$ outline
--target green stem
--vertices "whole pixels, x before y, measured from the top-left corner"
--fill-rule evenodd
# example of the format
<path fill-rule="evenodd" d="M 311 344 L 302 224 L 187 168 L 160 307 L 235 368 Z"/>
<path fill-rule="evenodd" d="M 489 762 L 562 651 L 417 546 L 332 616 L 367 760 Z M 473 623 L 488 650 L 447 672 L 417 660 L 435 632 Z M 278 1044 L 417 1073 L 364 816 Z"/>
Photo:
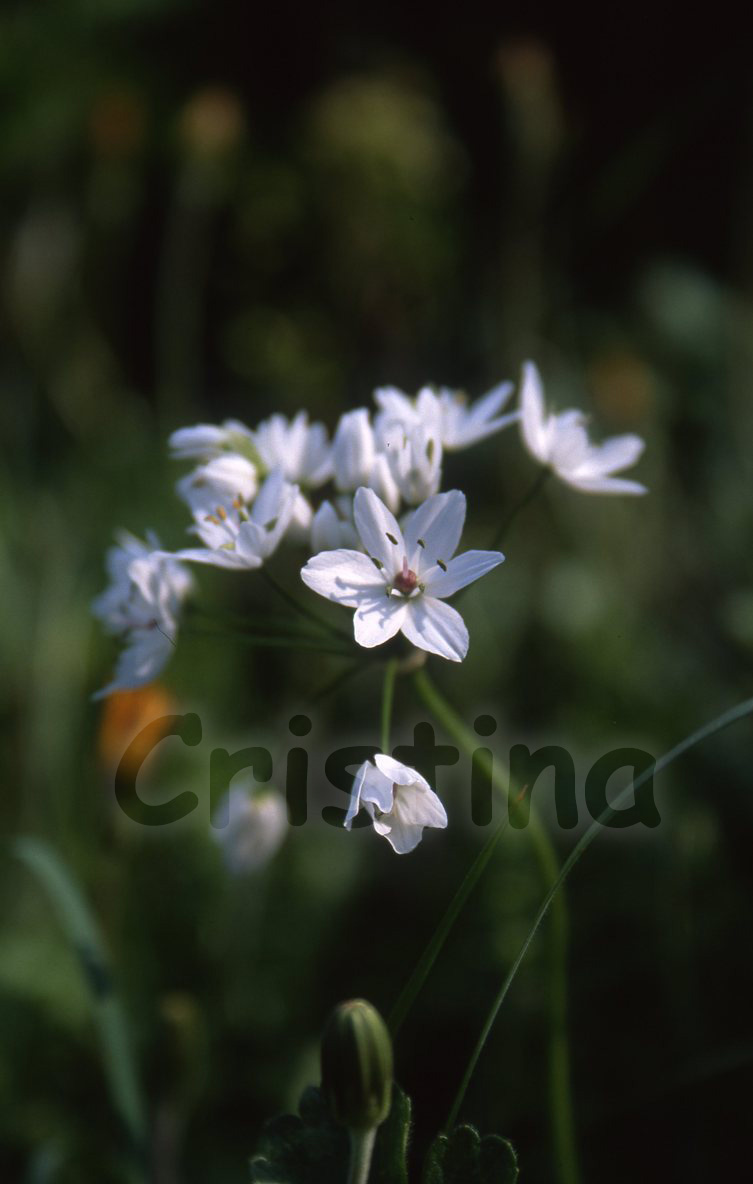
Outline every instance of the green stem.
<path fill-rule="evenodd" d="M 350 1129 L 349 1133 L 350 1139 L 350 1157 L 347 1184 L 367 1184 L 376 1134 L 376 1127 L 366 1131 Z"/>
<path fill-rule="evenodd" d="M 567 961 L 568 921 L 564 897 L 559 895 L 552 910 L 550 941 L 549 1046 L 549 1108 L 555 1159 L 561 1184 L 577 1184 L 579 1176 L 571 1101 L 569 1051 L 567 1031 Z M 457 715 L 422 669 L 415 674 L 414 681 L 420 697 L 436 718 L 458 745 L 479 762 L 506 800 L 509 794 L 508 778 L 502 773 L 495 762 L 483 752 L 479 752 L 476 738 Z M 529 822 L 527 830 L 544 883 L 549 885 L 557 878 L 559 867 L 556 854 L 544 827 L 531 804 Z M 447 1124 L 448 1129 L 455 1123 L 462 1097 L 452 1107 Z"/>
<path fill-rule="evenodd" d="M 406 1016 L 412 1007 L 448 937 L 454 923 L 482 874 L 506 828 L 507 822 L 506 818 L 487 840 L 463 879 L 432 937 L 423 952 L 410 978 L 403 989 L 388 1018 L 388 1025 L 394 1039 Z"/>
<path fill-rule="evenodd" d="M 332 624 L 302 602 L 285 588 L 272 574 L 267 566 L 262 566 L 261 571 L 263 576 L 269 584 L 286 603 L 298 613 L 316 625 L 318 629 L 326 631 L 331 635 L 350 639 L 351 635 L 340 627 Z"/>
<path fill-rule="evenodd" d="M 398 659 L 392 658 L 386 664 L 384 675 L 381 711 L 381 729 L 380 733 L 381 743 L 381 752 L 390 755 L 390 734 L 395 682 L 398 666 Z"/>
<path fill-rule="evenodd" d="M 548 468 L 541 468 L 533 482 L 520 498 L 513 505 L 498 527 L 490 545 L 490 549 L 496 550 L 500 545 L 520 513 L 533 501 L 545 484 L 552 471 Z"/>
<path fill-rule="evenodd" d="M 209 637 L 234 641 L 257 648 L 308 649 L 344 657 L 351 657 L 352 650 L 333 638 L 329 641 L 326 637 L 306 635 L 288 636 L 284 635 L 258 634 L 210 627 L 206 628 L 195 625 L 182 630 L 184 637 Z"/>
<path fill-rule="evenodd" d="M 612 805 L 607 807 L 583 834 L 564 863 L 556 879 L 547 892 L 538 910 L 531 927 L 511 968 L 494 1002 L 470 1060 L 453 1107 L 454 1113 L 459 1109 L 477 1063 L 498 1014 L 521 964 L 549 908 L 555 906 L 561 888 L 579 860 L 607 823 L 618 811 L 623 802 L 633 796 L 638 788 L 698 744 L 737 722 L 753 714 L 753 698 L 750 698 L 716 717 L 696 730 L 657 760 L 655 764 L 630 782 L 616 797 Z"/>

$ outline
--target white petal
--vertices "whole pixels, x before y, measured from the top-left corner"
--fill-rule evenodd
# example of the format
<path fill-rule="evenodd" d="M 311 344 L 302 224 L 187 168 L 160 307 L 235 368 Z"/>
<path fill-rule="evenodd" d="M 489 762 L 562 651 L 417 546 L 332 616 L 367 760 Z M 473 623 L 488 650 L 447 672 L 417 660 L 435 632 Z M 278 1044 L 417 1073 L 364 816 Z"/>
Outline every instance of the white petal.
<path fill-rule="evenodd" d="M 422 571 L 429 569 L 440 559 L 447 563 L 452 557 L 459 543 L 465 519 L 466 499 L 461 491 L 454 490 L 434 495 L 410 515 L 405 525 L 405 537 L 408 553 L 408 563 L 413 570 Z"/>
<path fill-rule="evenodd" d="M 411 767 L 405 765 L 387 754 L 376 754 L 374 760 L 377 767 L 393 784 L 404 786 L 417 784 L 429 790 L 429 784 L 418 771 Z"/>
<path fill-rule="evenodd" d="M 349 805 L 344 822 L 344 827 L 350 831 L 352 822 L 359 811 L 361 806 L 361 796 L 370 770 L 377 772 L 369 761 L 365 761 L 359 768 L 355 776 Z M 391 785 L 387 810 L 391 809 L 392 801 Z"/>
<path fill-rule="evenodd" d="M 400 569 L 407 550 L 401 530 L 393 514 L 373 491 L 361 486 L 356 492 L 354 500 L 354 513 L 355 523 L 361 540 L 368 554 L 379 561 L 384 567 L 386 580 L 390 580 Z"/>
<path fill-rule="evenodd" d="M 396 790 L 392 813 L 374 821 L 374 830 L 384 835 L 398 854 L 408 853 L 416 847 L 421 840 L 423 831 L 426 826 L 444 828 L 447 824 L 447 817 L 439 798 L 429 789 L 424 790 L 416 787 L 407 787 Z"/>
<path fill-rule="evenodd" d="M 254 522 L 249 521 L 241 524 L 236 540 L 236 549 L 235 553 L 244 564 L 253 569 L 260 567 L 267 556 L 268 532 L 261 526 Z"/>
<path fill-rule="evenodd" d="M 469 642 L 468 633 L 462 617 L 455 609 L 438 599 L 424 595 L 405 602 L 408 610 L 402 626 L 403 635 L 415 646 L 453 661 L 462 661 L 467 652 Z"/>
<path fill-rule="evenodd" d="M 396 513 L 400 505 L 400 490 L 391 470 L 388 458 L 384 453 L 379 452 L 374 457 L 367 481 L 368 487 L 372 489 L 392 512 Z"/>
<path fill-rule="evenodd" d="M 420 418 L 413 400 L 400 389 L 393 387 L 379 387 L 374 392 L 374 400 L 385 418 L 391 420 L 397 419 L 404 423 L 414 424 L 420 422 Z"/>
<path fill-rule="evenodd" d="M 175 459 L 184 459 L 211 455 L 215 451 L 221 448 L 228 434 L 217 425 L 207 424 L 198 424 L 193 426 L 178 429 L 171 434 L 168 439 L 168 445 Z"/>
<path fill-rule="evenodd" d="M 592 445 L 584 462 L 575 469 L 573 475 L 586 478 L 604 476 L 621 470 L 635 463 L 645 448 L 645 441 L 634 433 L 609 438 L 600 445 Z"/>
<path fill-rule="evenodd" d="M 442 827 L 447 827 L 447 816 L 441 800 L 428 786 L 400 786 L 395 793 L 394 804 L 392 810 L 393 817 L 397 816 L 401 822 L 411 825 Z"/>
<path fill-rule="evenodd" d="M 637 482 L 617 477 L 610 477 L 606 476 L 598 477 L 582 478 L 572 474 L 562 475 L 563 479 L 571 486 L 583 492 L 590 493 L 614 495 L 641 495 L 648 492 L 648 488 Z"/>
<path fill-rule="evenodd" d="M 443 571 L 438 565 L 421 574 L 428 596 L 446 598 L 476 580 L 503 562 L 505 557 L 501 552 L 472 550 L 451 559 L 446 566 L 447 570 Z"/>
<path fill-rule="evenodd" d="M 368 481 L 373 462 L 375 451 L 374 433 L 367 408 L 358 408 L 341 416 L 336 430 L 332 446 L 332 460 L 336 487 L 343 492 L 351 492 Z"/>
<path fill-rule="evenodd" d="M 525 444 L 534 457 L 543 463 L 548 462 L 548 434 L 546 430 L 546 414 L 541 381 L 537 367 L 531 362 L 524 362 L 522 373 L 520 402 L 522 434 Z"/>
<path fill-rule="evenodd" d="M 390 815 L 390 822 L 386 824 L 384 819 L 374 821 L 374 828 L 376 832 L 384 836 L 397 854 L 404 854 L 414 850 L 421 840 L 423 832 L 423 826 L 414 826 L 402 824 L 399 820 L 392 821 Z"/>
<path fill-rule="evenodd" d="M 468 418 L 477 422 L 482 421 L 488 421 L 495 416 L 508 401 L 514 390 L 514 384 L 506 381 L 495 386 L 471 405 L 468 412 Z"/>
<path fill-rule="evenodd" d="M 281 506 L 285 500 L 286 491 L 291 488 L 286 481 L 282 469 L 278 468 L 271 472 L 262 484 L 251 511 L 252 520 L 262 526 L 266 526 L 270 521 L 276 521 L 279 516 Z"/>
<path fill-rule="evenodd" d="M 370 762 L 365 762 L 365 772 L 359 788 L 360 799 L 365 803 L 373 805 L 383 813 L 389 814 L 393 807 L 393 781 Z"/>
<path fill-rule="evenodd" d="M 386 602 L 386 587 L 384 579 L 369 557 L 358 551 L 345 549 L 326 551 L 312 557 L 301 570 L 301 577 L 304 583 L 314 591 L 336 603 L 350 607 L 357 607 L 366 597 L 370 599 L 381 596 Z"/>
<path fill-rule="evenodd" d="M 310 533 L 311 549 L 314 554 L 327 550 L 333 550 L 341 548 L 355 548 L 358 543 L 358 537 L 352 522 L 352 507 L 350 517 L 342 517 L 332 503 L 325 500 L 319 507 L 312 520 Z"/>
<path fill-rule="evenodd" d="M 442 442 L 447 450 L 456 450 L 471 446 L 507 426 L 519 418 L 519 411 L 494 418 L 512 394 L 513 384 L 506 382 L 495 387 L 467 408 L 464 398 L 447 389 L 440 394 L 442 414 Z"/>
<path fill-rule="evenodd" d="M 354 615 L 354 635 L 357 643 L 366 648 L 373 648 L 389 640 L 397 634 L 404 622 L 408 603 L 404 600 L 387 596 L 382 588 L 381 595 L 372 599 L 362 600 Z"/>
<path fill-rule="evenodd" d="M 214 549 L 197 549 L 185 549 L 175 553 L 173 558 L 184 561 L 197 563 L 229 569 L 251 569 L 261 565 L 261 561 L 255 563 L 251 557 L 244 558 L 235 550 L 218 548 Z"/>
<path fill-rule="evenodd" d="M 174 648 L 174 641 L 156 626 L 131 630 L 124 650 L 118 656 L 114 677 L 111 683 L 94 694 L 91 698 L 98 700 L 117 690 L 135 689 L 153 681 L 162 670 L 171 656 Z"/>

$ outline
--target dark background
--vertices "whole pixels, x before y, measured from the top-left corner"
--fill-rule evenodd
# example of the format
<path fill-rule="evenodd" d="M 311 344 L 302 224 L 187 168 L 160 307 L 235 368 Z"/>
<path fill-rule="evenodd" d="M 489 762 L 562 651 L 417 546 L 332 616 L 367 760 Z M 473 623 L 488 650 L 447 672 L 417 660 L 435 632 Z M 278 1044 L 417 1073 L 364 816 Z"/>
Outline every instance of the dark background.
<path fill-rule="evenodd" d="M 656 754 L 749 692 L 753 626 L 750 553 L 753 98 L 749 30 L 712 14 L 636 6 L 591 20 L 573 10 L 378 7 L 74 0 L 3 5 L 0 14 L 1 437 L 6 460 L 0 479 L 0 705 L 7 769 L 0 813 L 6 834 L 39 833 L 63 855 L 101 922 L 124 1000 L 155 1133 L 167 1148 L 156 1181 L 242 1180 L 260 1125 L 316 1077 L 316 1043 L 324 1015 L 338 998 L 363 993 L 387 1011 L 480 842 L 469 824 L 431 837 L 403 861 L 367 832 L 295 831 L 262 878 L 233 880 L 223 872 L 205 820 L 145 837 L 119 817 L 110 789 L 117 744 L 88 695 L 107 680 L 114 649 L 89 620 L 88 603 L 103 584 L 102 556 L 115 527 L 158 529 L 168 546 L 180 546 L 186 517 L 170 488 L 178 470 L 165 459 L 165 434 L 194 421 L 308 408 L 330 424 L 384 381 L 412 390 L 428 379 L 482 392 L 534 356 L 556 404 L 588 409 L 597 434 L 638 430 L 648 441 L 638 477 L 652 488 L 644 500 L 586 498 L 553 485 L 515 529 L 500 582 L 468 596 L 472 651 L 462 668 L 431 670 L 469 723 L 482 708 L 498 718 L 500 756 L 516 741 L 563 742 L 587 768 L 601 752 L 632 742 Z M 650 835 L 604 836 L 579 866 L 569 888 L 573 1086 L 584 1181 L 745 1179 L 733 1167 L 748 1141 L 752 1046 L 750 724 L 740 724 L 656 781 L 662 825 Z M 3 859 L 0 922 L 0 1162 L 8 1180 L 129 1180 L 123 1135 L 105 1089 L 87 994 L 69 944 L 39 887 L 11 856 Z M 415 1162 L 443 1120 L 479 1027 L 543 894 L 524 831 L 507 838 L 400 1037 L 396 1075 L 416 1102 Z M 286 721 L 339 667 L 185 639 L 164 679 L 172 703 L 203 716 L 207 748 L 164 758 L 158 785 L 205 788 L 209 745 L 242 746 L 254 729 L 286 752 Z M 529 1182 L 556 1180 L 548 1134 L 546 1064 L 547 947 L 540 936 L 511 993 L 472 1084 L 462 1116 L 514 1139 Z M 470 500 L 468 546 L 481 545 L 534 470 L 508 432 L 446 466 Z M 314 740 L 325 749 L 349 733 L 373 740 L 381 690 L 372 673 L 318 704 Z M 212 603 L 241 612 L 266 596 L 249 579 L 206 572 L 198 582 Z M 407 739 L 422 711 L 407 680 L 397 688 L 395 739 Z M 451 815 L 467 813 L 463 764 L 440 785 Z M 279 562 L 293 588 L 300 557 Z"/>

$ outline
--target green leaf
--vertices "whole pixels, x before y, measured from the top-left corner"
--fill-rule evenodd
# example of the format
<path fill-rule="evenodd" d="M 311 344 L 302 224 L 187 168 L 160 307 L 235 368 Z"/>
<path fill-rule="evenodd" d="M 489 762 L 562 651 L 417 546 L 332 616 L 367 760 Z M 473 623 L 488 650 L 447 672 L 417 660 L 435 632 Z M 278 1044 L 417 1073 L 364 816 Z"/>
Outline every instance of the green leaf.
<path fill-rule="evenodd" d="M 129 1030 L 111 970 L 103 939 L 94 914 L 68 866 L 53 848 L 42 839 L 27 836 L 17 838 L 9 849 L 30 870 L 47 893 L 78 960 L 80 969 L 89 992 L 93 1018 L 98 1031 L 103 1066 L 113 1104 L 130 1138 L 132 1149 L 140 1165 L 145 1150 L 146 1136 L 145 1110 Z M 144 1178 L 139 1169 L 138 1178 Z"/>
<path fill-rule="evenodd" d="M 512 1145 L 508 1140 L 496 1135 L 479 1136 L 478 1130 L 469 1125 L 462 1125 L 454 1129 L 450 1136 L 439 1135 L 430 1148 L 424 1165 L 423 1184 L 515 1184 L 518 1178 L 517 1156 Z"/>
<path fill-rule="evenodd" d="M 299 1105 L 299 1116 L 284 1115 L 271 1120 L 262 1131 L 257 1148 L 250 1161 L 250 1184 L 345 1184 L 348 1172 L 349 1152 L 349 1138 L 346 1129 L 334 1122 L 320 1090 L 310 1086 L 302 1096 Z M 409 1099 L 395 1085 L 390 1113 L 378 1131 L 368 1184 L 408 1184 L 406 1154 L 409 1133 L 411 1108 Z"/>
<path fill-rule="evenodd" d="M 347 1131 L 333 1122 L 319 1089 L 310 1086 L 302 1096 L 299 1106 L 299 1116 L 285 1115 L 276 1118 L 267 1123 L 260 1137 L 258 1147 L 250 1162 L 250 1178 L 253 1184 L 344 1184 L 347 1178 L 349 1143 Z"/>

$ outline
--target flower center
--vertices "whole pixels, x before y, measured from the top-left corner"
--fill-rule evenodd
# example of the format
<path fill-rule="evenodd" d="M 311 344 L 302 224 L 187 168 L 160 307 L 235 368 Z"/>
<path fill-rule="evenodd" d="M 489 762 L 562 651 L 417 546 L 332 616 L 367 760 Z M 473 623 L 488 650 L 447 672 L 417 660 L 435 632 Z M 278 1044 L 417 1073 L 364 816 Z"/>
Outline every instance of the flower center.
<path fill-rule="evenodd" d="M 418 586 L 419 583 L 417 574 L 407 566 L 407 558 L 404 557 L 401 571 L 397 573 L 394 579 L 393 584 L 394 589 L 406 596 L 410 596 Z"/>

